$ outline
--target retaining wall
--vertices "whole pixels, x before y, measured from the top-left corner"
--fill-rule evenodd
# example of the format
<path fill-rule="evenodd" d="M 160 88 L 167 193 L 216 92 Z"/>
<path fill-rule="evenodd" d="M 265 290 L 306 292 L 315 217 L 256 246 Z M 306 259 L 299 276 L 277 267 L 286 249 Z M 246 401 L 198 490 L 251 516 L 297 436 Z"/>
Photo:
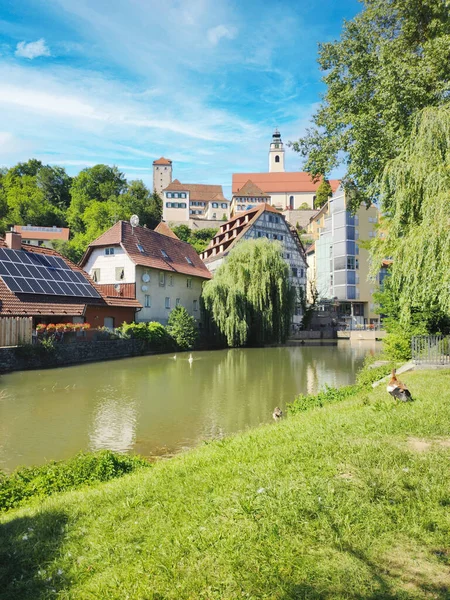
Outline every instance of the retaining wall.
<path fill-rule="evenodd" d="M 22 370 L 49 368 L 87 362 L 107 360 L 142 355 L 157 354 L 156 350 L 150 348 L 145 341 L 136 339 L 120 340 L 91 341 L 69 344 L 56 344 L 53 352 L 47 352 L 37 346 L 24 346 L 0 348 L 0 372 L 6 372 Z"/>

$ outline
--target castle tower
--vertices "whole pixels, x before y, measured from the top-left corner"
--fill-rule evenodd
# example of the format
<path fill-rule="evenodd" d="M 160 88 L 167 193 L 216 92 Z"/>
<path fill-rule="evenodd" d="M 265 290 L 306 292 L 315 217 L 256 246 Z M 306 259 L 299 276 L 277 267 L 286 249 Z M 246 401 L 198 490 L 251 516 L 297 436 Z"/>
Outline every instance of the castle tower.
<path fill-rule="evenodd" d="M 269 172 L 285 172 L 285 162 L 284 164 L 285 156 L 284 146 L 281 139 L 281 135 L 277 129 L 275 129 L 270 146 L 269 155 Z"/>
<path fill-rule="evenodd" d="M 161 195 L 162 190 L 166 188 L 172 181 L 172 161 L 163 157 L 162 157 L 157 160 L 153 161 L 153 191 Z"/>

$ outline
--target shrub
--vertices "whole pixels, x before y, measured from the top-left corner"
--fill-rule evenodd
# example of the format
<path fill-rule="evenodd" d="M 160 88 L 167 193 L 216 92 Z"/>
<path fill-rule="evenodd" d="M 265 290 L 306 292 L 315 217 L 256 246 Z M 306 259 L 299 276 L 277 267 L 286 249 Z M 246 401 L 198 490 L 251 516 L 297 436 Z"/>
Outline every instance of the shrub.
<path fill-rule="evenodd" d="M 68 461 L 53 462 L 37 467 L 23 467 L 16 470 L 10 475 L 0 472 L 0 510 L 8 510 L 26 503 L 35 498 L 42 498 L 55 493 L 79 488 L 84 485 L 89 485 L 114 479 L 141 468 L 151 467 L 151 464 L 142 457 L 122 455 L 107 450 L 96 453 L 80 453 Z"/>
<path fill-rule="evenodd" d="M 183 306 L 176 306 L 171 312 L 169 316 L 167 329 L 169 333 L 173 338 L 180 349 L 188 349 L 194 346 L 198 338 L 198 332 L 195 320 L 187 311 Z"/>
<path fill-rule="evenodd" d="M 174 340 L 168 332 L 166 328 L 157 322 L 150 322 L 146 323 L 123 323 L 121 327 L 117 329 L 118 334 L 123 337 L 145 340 L 152 348 L 160 350 L 170 350 L 175 348 L 176 344 Z"/>
<path fill-rule="evenodd" d="M 384 352 L 390 359 L 402 361 L 411 359 L 411 335 L 407 335 L 395 332 L 391 332 L 383 339 L 383 348 Z"/>

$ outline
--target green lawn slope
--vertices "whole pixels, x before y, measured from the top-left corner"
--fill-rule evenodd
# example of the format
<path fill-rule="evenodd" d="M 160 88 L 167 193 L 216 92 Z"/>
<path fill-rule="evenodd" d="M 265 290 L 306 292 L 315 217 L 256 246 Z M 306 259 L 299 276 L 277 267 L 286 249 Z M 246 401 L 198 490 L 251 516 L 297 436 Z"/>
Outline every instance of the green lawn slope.
<path fill-rule="evenodd" d="M 305 412 L 276 423 L 210 444 L 115 481 L 85 490 L 55 495 L 38 504 L 4 513 L 0 518 L 0 596 L 2 600 L 58 598 L 79 600 L 222 599 L 383 599 L 450 598 L 450 371 L 409 373 L 403 376 L 415 398 L 415 403 L 399 404 L 389 397 L 384 386 L 358 394 L 341 403 Z"/>

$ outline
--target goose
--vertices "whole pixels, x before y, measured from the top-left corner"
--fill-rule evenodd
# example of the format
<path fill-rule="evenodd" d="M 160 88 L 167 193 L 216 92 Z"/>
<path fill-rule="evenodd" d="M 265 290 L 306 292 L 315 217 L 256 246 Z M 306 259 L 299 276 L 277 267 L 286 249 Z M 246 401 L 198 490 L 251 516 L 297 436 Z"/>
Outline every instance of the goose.
<path fill-rule="evenodd" d="M 387 389 L 388 393 L 395 398 L 403 402 L 412 401 L 413 399 L 410 392 L 407 388 L 402 382 L 397 379 L 396 374 L 396 369 L 392 369 L 392 376 L 388 384 Z"/>
<path fill-rule="evenodd" d="M 276 407 L 273 412 L 272 414 L 273 418 L 275 421 L 279 421 L 283 416 L 283 414 L 282 410 L 278 407 Z"/>

